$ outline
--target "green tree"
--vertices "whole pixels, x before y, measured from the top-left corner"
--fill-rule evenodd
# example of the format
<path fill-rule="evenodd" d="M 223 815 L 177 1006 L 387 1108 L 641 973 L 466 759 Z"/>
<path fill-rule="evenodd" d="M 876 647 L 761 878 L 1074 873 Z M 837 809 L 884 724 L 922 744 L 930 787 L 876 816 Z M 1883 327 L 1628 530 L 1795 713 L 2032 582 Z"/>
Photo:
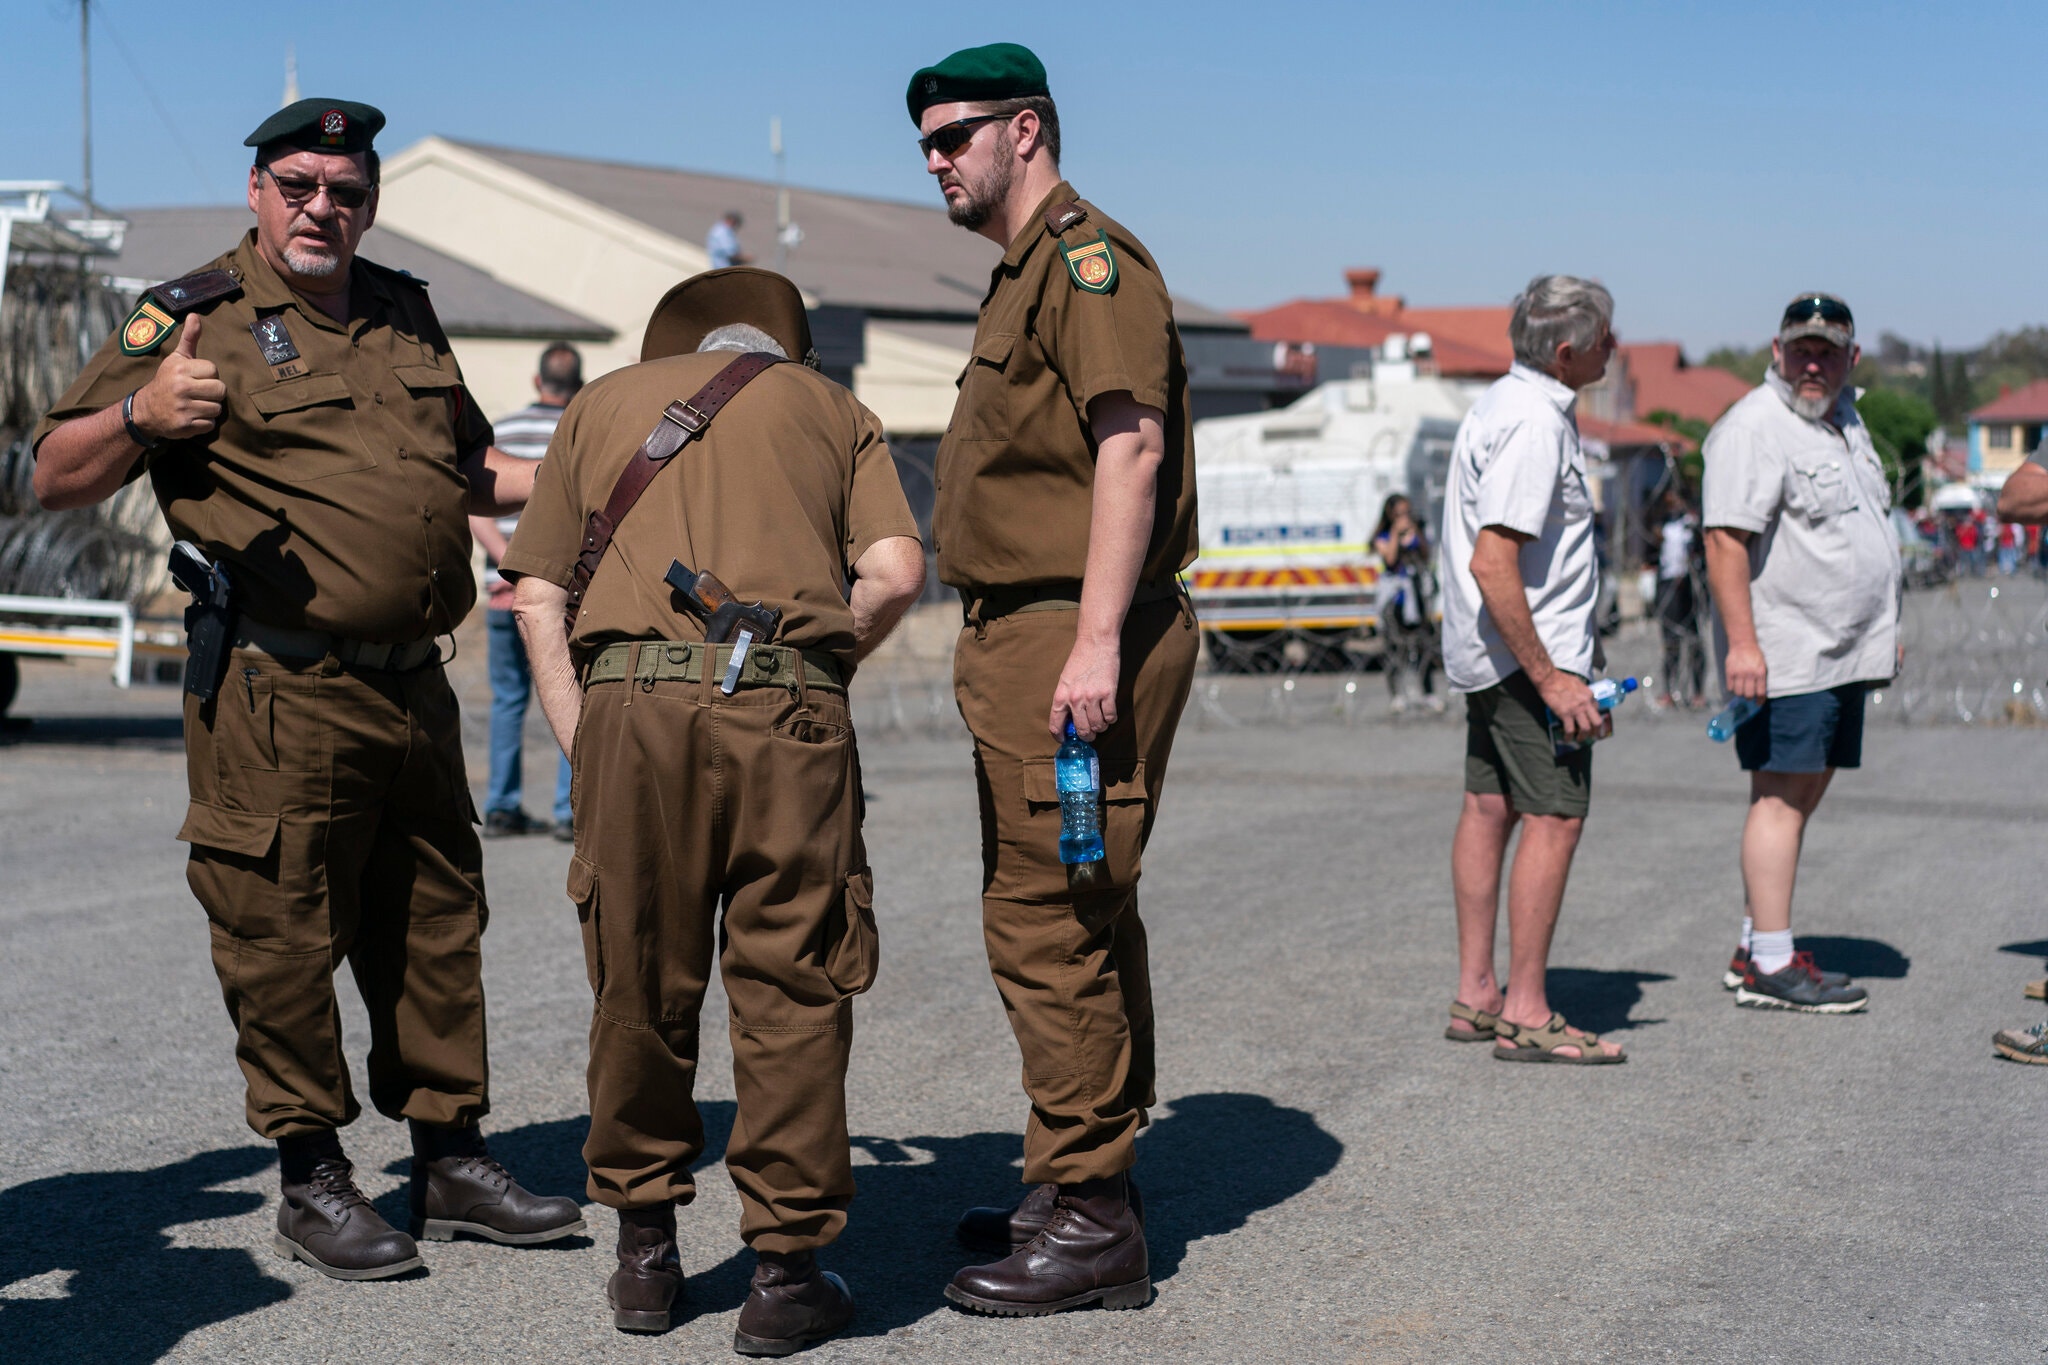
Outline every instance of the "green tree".
<path fill-rule="evenodd" d="M 1927 454 L 1926 439 L 1940 421 L 1933 406 L 1916 396 L 1886 388 L 1872 388 L 1865 391 L 1857 403 L 1858 412 L 1875 445 L 1894 493 L 1895 501 L 1903 505 L 1913 502 L 1920 483 L 1920 463 Z"/>
<path fill-rule="evenodd" d="M 1709 353 L 1703 363 L 1729 371 L 1753 385 L 1762 383 L 1771 361 L 1771 352 L 1768 346 L 1750 350 L 1724 346 Z"/>

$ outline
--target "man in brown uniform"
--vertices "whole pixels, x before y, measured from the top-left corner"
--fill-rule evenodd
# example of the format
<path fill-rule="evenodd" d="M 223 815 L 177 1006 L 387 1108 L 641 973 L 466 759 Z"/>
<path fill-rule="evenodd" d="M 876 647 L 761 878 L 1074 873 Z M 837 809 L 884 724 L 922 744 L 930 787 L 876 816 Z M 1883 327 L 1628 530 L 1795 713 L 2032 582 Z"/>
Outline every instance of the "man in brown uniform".
<path fill-rule="evenodd" d="M 958 1229 L 967 1246 L 1010 1254 L 956 1275 L 947 1297 L 972 1311 L 1027 1316 L 1087 1305 L 1141 1307 L 1150 1297 L 1141 1205 L 1126 1173 L 1154 1091 L 1153 1026 L 1144 929 L 1135 890 L 1199 645 L 1194 614 L 1176 574 L 1195 557 L 1195 482 L 1185 363 L 1162 278 L 1145 248 L 1060 179 L 1058 121 L 1039 59 L 1015 44 L 962 51 L 912 77 L 907 104 L 953 220 L 1007 247 L 984 300 L 954 416 L 937 456 L 934 537 L 940 577 L 960 590 L 967 616 L 956 650 L 956 697 L 975 742 L 983 831 L 985 940 L 993 974 L 1023 1055 L 1023 1082 L 1031 1102 L 1022 1178 L 1035 1187 L 1016 1208 L 971 1209 Z M 1053 762 L 1068 719 L 1100 754 L 1105 861 L 1092 878 L 1071 877 L 1056 855 L 1061 819 Z"/>
<path fill-rule="evenodd" d="M 279 1144 L 283 1184 L 275 1249 L 340 1279 L 384 1278 L 421 1264 L 413 1236 L 446 1239 L 461 1231 L 516 1245 L 552 1241 L 583 1228 L 575 1201 L 529 1195 L 487 1154 L 477 1123 L 489 1109 L 479 939 L 488 915 L 455 708 L 434 642 L 464 617 L 475 598 L 466 515 L 517 509 L 531 484 L 531 465 L 491 448 L 492 429 L 470 400 L 422 282 L 354 257 L 376 210 L 378 110 L 348 101 L 304 100 L 272 115 L 246 142 L 257 149 L 246 192 L 256 228 L 200 272 L 152 289 L 36 430 L 35 493 L 51 509 L 93 504 L 147 471 L 172 532 L 223 568 L 234 589 L 233 651 L 211 700 L 184 699 L 191 806 L 178 838 L 191 843 L 187 878 L 210 919 L 213 957 L 236 1034 L 250 1127 Z M 358 1192 L 336 1132 L 360 1113 L 343 1056 L 332 972 L 346 958 L 370 1014 L 369 1095 L 378 1112 L 411 1123 L 411 1237 L 390 1227 Z"/>
<path fill-rule="evenodd" d="M 815 1251 L 838 1237 L 853 1188 L 844 1099 L 854 996 L 871 985 L 877 960 L 871 877 L 861 834 L 858 762 L 845 689 L 857 661 L 879 643 L 923 587 L 923 550 L 876 418 L 846 390 L 792 359 L 815 361 L 801 296 L 785 278 L 741 266 L 696 275 L 664 298 L 646 330 L 641 363 L 590 383 L 566 410 L 504 561 L 543 707 L 573 766 L 576 853 L 569 875 L 595 998 L 590 1037 L 589 1197 L 620 1211 L 619 1266 L 607 1289 L 619 1329 L 663 1331 L 681 1286 L 673 1210 L 695 1196 L 690 1168 L 705 1142 L 693 1095 L 700 1011 L 715 955 L 726 986 L 738 1108 L 725 1159 L 742 1201 L 742 1235 L 760 1258 L 734 1340 L 741 1354 L 783 1355 L 838 1332 L 853 1316 L 845 1284 L 816 1268 Z M 781 614 L 779 627 L 714 645 L 667 577 L 678 562 Z"/>

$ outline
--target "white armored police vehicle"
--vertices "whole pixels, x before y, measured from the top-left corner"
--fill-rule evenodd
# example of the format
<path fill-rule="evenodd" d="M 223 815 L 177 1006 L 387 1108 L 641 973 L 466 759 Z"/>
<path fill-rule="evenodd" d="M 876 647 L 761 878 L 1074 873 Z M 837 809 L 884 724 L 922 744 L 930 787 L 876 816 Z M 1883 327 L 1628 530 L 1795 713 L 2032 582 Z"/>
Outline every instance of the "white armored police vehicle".
<path fill-rule="evenodd" d="M 1484 386 L 1436 376 L 1427 362 L 1428 339 L 1390 338 L 1368 376 L 1325 382 L 1285 408 L 1255 414 L 1204 419 L 1195 424 L 1200 543 L 1187 577 L 1214 666 L 1258 671 L 1342 664 L 1346 651 L 1378 632 L 1381 566 L 1369 543 L 1387 496 L 1406 495 L 1433 543 L 1436 538 L 1450 453 L 1458 424 Z"/>

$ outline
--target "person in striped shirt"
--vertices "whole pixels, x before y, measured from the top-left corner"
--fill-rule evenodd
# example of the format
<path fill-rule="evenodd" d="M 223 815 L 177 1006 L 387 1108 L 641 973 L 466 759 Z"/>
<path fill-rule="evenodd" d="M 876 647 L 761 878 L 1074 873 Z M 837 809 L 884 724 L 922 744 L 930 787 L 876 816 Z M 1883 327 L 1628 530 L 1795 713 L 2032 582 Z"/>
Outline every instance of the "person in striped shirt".
<path fill-rule="evenodd" d="M 572 838 L 571 773 L 566 756 L 559 761 L 551 821 L 530 816 L 523 807 L 522 734 L 533 681 L 512 611 L 512 585 L 499 576 L 498 565 L 518 520 L 516 515 L 495 518 L 471 516 L 471 533 L 486 552 L 488 670 L 492 691 L 489 780 L 484 815 L 484 837 L 552 832 L 560 840 Z M 581 359 L 575 347 L 558 341 L 542 353 L 534 382 L 537 401 L 495 423 L 500 448 L 512 455 L 537 461 L 545 454 L 564 409 L 582 386 Z"/>

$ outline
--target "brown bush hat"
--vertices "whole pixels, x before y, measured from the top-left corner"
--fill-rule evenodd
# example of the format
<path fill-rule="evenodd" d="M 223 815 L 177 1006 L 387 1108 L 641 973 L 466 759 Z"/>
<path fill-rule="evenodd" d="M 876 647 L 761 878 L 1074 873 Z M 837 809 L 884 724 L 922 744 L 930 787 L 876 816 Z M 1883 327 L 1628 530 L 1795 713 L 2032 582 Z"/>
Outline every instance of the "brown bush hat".
<path fill-rule="evenodd" d="M 645 329 L 640 359 L 645 361 L 694 352 L 707 334 L 721 327 L 742 323 L 757 327 L 777 341 L 791 360 L 816 366 L 815 353 L 803 298 L 793 282 L 774 272 L 746 265 L 702 272 L 673 287 L 656 306 Z"/>

